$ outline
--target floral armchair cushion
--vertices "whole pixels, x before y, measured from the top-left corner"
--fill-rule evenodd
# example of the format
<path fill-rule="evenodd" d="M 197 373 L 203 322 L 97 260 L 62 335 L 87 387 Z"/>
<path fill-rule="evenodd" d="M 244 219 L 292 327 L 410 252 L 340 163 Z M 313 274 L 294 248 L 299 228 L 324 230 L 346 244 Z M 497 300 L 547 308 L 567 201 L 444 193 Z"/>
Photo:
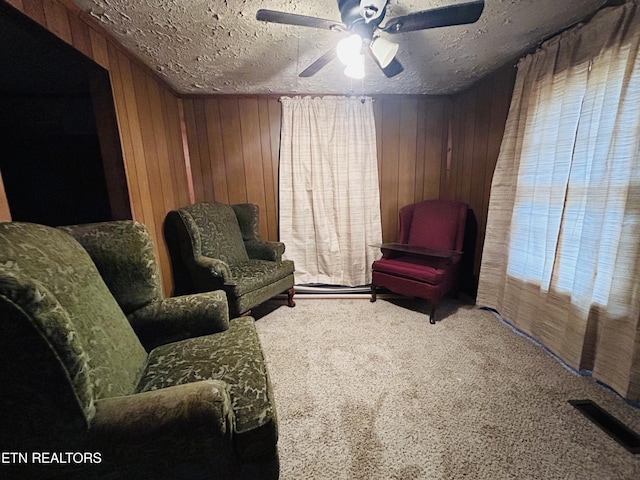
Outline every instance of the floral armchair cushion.
<path fill-rule="evenodd" d="M 146 227 L 138 222 L 126 220 L 58 227 L 74 237 L 90 255 L 109 289 L 128 318 L 136 333 L 147 350 L 166 343 L 196 336 L 219 332 L 228 328 L 228 308 L 224 292 L 216 291 L 177 297 L 165 298 L 162 291 L 161 277 L 151 236 Z"/>
<path fill-rule="evenodd" d="M 202 256 L 219 259 L 228 264 L 235 264 L 245 262 L 249 259 L 238 220 L 233 209 L 226 205 L 209 203 L 199 203 L 183 209 L 184 213 L 188 212 L 195 225 L 193 232 L 197 232 L 199 252 Z"/>
<path fill-rule="evenodd" d="M 128 314 L 163 297 L 160 274 L 151 237 L 145 226 L 135 221 L 114 221 L 107 222 L 65 226 L 59 228 L 72 235 L 88 252 L 113 295 L 124 312 Z"/>

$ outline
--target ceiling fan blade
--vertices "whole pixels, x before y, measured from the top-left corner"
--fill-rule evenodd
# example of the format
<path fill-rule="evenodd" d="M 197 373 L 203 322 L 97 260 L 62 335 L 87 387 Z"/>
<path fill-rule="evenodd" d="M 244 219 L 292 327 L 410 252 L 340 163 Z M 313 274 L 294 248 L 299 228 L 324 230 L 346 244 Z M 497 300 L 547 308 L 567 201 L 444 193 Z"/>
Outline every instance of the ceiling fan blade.
<path fill-rule="evenodd" d="M 401 33 L 446 26 L 467 24 L 476 22 L 480 17 L 484 8 L 484 1 L 475 1 L 471 2 L 457 4 L 426 10 L 391 19 L 382 29 L 386 32 L 391 33 Z"/>
<path fill-rule="evenodd" d="M 384 74 L 387 78 L 391 78 L 403 72 L 404 68 L 400 62 L 395 58 L 387 65 L 387 66 L 381 69 Z"/>
<path fill-rule="evenodd" d="M 340 22 L 321 18 L 264 9 L 259 9 L 256 14 L 256 19 L 260 21 L 283 24 L 289 25 L 302 26 L 323 29 L 345 31 L 346 29 L 345 25 Z"/>
<path fill-rule="evenodd" d="M 336 47 L 329 50 L 315 61 L 299 74 L 299 77 L 311 77 L 328 64 L 337 56 Z"/>

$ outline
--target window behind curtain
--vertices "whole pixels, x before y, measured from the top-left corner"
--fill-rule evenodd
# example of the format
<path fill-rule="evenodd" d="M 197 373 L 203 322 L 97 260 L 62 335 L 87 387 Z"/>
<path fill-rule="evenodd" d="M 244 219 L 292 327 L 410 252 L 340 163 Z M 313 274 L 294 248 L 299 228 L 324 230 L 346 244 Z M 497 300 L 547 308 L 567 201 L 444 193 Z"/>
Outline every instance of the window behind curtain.
<path fill-rule="evenodd" d="M 283 97 L 280 160 L 280 238 L 286 245 L 285 257 L 296 262 L 296 284 L 324 284 L 357 287 L 371 282 L 371 263 L 380 256 L 380 250 L 369 246 L 382 241 L 375 127 L 371 98 L 345 97 Z"/>
<path fill-rule="evenodd" d="M 503 317 L 537 339 L 573 368 L 592 370 L 593 375 L 629 399 L 640 399 L 640 320 L 640 20 L 637 0 L 601 10 L 588 24 L 581 25 L 545 43 L 538 52 L 521 60 L 502 146 L 493 180 L 477 302 L 497 309 Z"/>

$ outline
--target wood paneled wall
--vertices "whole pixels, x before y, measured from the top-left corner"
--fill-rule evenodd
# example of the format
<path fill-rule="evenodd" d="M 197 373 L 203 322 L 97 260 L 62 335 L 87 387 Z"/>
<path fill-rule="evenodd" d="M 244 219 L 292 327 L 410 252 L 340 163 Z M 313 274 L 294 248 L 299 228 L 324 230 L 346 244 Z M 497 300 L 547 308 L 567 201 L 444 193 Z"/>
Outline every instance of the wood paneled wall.
<path fill-rule="evenodd" d="M 222 96 L 195 97 L 184 99 L 184 111 L 194 191 L 196 201 L 215 201 L 225 203 L 254 203 L 260 207 L 260 234 L 264 240 L 278 240 L 278 168 L 281 110 L 278 98 L 266 96 Z"/>
<path fill-rule="evenodd" d="M 110 72 L 127 178 L 133 218 L 147 226 L 154 238 L 166 293 L 172 290 L 172 277 L 169 258 L 163 234 L 163 222 L 168 211 L 189 204 L 188 177 L 185 165 L 181 131 L 181 101 L 170 91 L 113 46 L 109 45 Z"/>
<path fill-rule="evenodd" d="M 281 109 L 278 98 L 266 96 L 220 96 L 188 98 L 184 100 L 185 117 L 196 201 L 211 200 L 227 203 L 251 202 L 260 205 L 261 236 L 270 240 L 278 240 L 278 167 Z M 440 175 L 447 153 L 448 111 L 449 99 L 418 96 L 379 96 L 374 102 L 381 195 L 383 234 L 384 240 L 394 240 L 397 232 L 397 214 L 400 207 L 419 200 L 439 197 Z"/>
<path fill-rule="evenodd" d="M 168 210 L 189 204 L 189 190 L 182 137 L 181 100 L 148 70 L 133 59 L 69 0 L 5 0 L 11 5 L 50 31 L 107 70 L 109 74 L 116 113 L 119 134 L 133 219 L 146 225 L 154 238 L 162 274 L 165 292 L 171 292 L 171 277 L 170 264 L 162 232 L 163 220 Z M 0 212 L 10 208 L 0 194 Z"/>
<path fill-rule="evenodd" d="M 397 96 L 379 96 L 374 99 L 374 112 L 376 124 L 382 228 L 383 241 L 396 241 L 398 229 L 398 212 L 401 207 L 422 200 L 439 198 L 440 176 L 447 157 L 448 123 L 450 101 L 449 97 Z"/>
<path fill-rule="evenodd" d="M 11 213 L 9 208 L 4 185 L 2 178 L 1 171 L 0 174 L 0 222 L 6 222 L 12 220 Z"/>
<path fill-rule="evenodd" d="M 476 287 L 479 274 L 486 228 L 487 215 L 492 178 L 499 152 L 515 80 L 516 69 L 512 66 L 506 66 L 474 85 L 471 89 L 454 97 L 452 103 L 450 136 L 451 154 L 440 177 L 440 198 L 464 201 L 471 207 L 477 222 L 477 234 L 473 267 L 474 283 Z"/>
<path fill-rule="evenodd" d="M 171 289 L 170 267 L 162 233 L 162 223 L 167 211 L 196 201 L 213 200 L 228 203 L 252 202 L 260 206 L 261 235 L 270 241 L 278 238 L 278 165 L 280 125 L 280 104 L 274 96 L 216 96 L 179 98 L 152 73 L 128 55 L 69 0 L 4 0 L 52 32 L 109 71 L 133 217 L 151 230 L 157 245 L 166 293 Z M 503 132 L 516 71 L 508 66 L 456 97 L 402 96 L 375 96 L 374 109 L 377 131 L 383 234 L 384 240 L 394 240 L 397 230 L 397 211 L 404 205 L 428 198 L 451 198 L 468 202 L 479 224 L 474 263 L 474 275 L 479 272 L 491 181 Z M 10 215 L 0 188 L 0 215 Z"/>

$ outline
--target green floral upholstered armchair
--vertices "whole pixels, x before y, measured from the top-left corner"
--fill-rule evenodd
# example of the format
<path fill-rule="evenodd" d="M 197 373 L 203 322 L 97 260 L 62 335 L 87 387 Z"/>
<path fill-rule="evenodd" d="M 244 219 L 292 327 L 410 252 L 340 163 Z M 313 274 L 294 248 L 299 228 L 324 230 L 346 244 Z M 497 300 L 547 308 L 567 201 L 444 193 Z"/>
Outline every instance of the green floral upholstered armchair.
<path fill-rule="evenodd" d="M 235 318 L 224 331 L 161 345 L 147 352 L 86 251 L 74 238 L 62 230 L 29 223 L 0 223 L 0 384 L 0 450 L 19 454 L 11 462 L 0 465 L 2 478 L 127 479 L 274 479 L 278 477 L 277 422 L 273 396 L 259 340 L 252 317 Z"/>
<path fill-rule="evenodd" d="M 169 212 L 165 221 L 165 236 L 169 249 L 174 274 L 175 294 L 198 292 L 222 289 L 226 292 L 231 316 L 248 313 L 252 308 L 283 292 L 288 292 L 288 306 L 294 307 L 294 262 L 281 259 L 285 249 L 284 243 L 262 241 L 258 233 L 258 206 L 253 204 L 228 205 L 219 203 L 203 202 Z"/>
<path fill-rule="evenodd" d="M 154 250 L 153 241 L 146 227 L 138 222 L 125 220 L 59 227 L 72 235 L 88 252 L 109 289 L 130 322 L 143 345 L 148 350 L 165 343 L 225 330 L 228 326 L 228 307 L 224 292 L 220 290 L 192 295 L 164 298 L 162 291 L 161 277 Z"/>

